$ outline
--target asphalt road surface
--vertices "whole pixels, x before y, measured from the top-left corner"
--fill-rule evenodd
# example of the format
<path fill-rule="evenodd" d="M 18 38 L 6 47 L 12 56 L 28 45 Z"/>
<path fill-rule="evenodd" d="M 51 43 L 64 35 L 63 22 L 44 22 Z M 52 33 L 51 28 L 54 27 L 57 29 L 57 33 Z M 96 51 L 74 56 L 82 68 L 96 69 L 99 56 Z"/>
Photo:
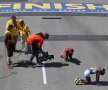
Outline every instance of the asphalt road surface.
<path fill-rule="evenodd" d="M 19 66 L 13 67 L 15 68 L 10 71 L 7 67 L 6 62 L 6 50 L 4 46 L 3 40 L 1 39 L 0 46 L 0 90 L 107 90 L 108 86 L 108 71 L 107 73 L 108 65 L 108 40 L 108 17 L 92 16 L 55 16 L 60 19 L 42 19 L 46 17 L 44 16 L 19 16 L 16 18 L 20 19 L 20 18 L 25 20 L 25 21 L 29 26 L 32 33 L 39 32 L 39 31 L 43 32 L 47 32 L 51 35 L 49 39 L 49 41 L 45 41 L 44 44 L 43 49 L 51 54 L 54 54 L 55 56 L 54 60 L 43 62 L 46 64 L 42 67 L 38 67 L 32 68 L 26 66 L 26 65 L 22 64 Z M 84 78 L 83 74 L 84 70 L 90 67 L 94 67 L 96 66 L 100 66 L 106 68 L 106 72 L 104 76 L 100 77 L 101 85 L 102 86 L 92 85 L 75 85 L 73 81 L 75 78 L 79 76 L 79 77 Z M 62 59 L 59 57 L 60 53 L 67 47 L 73 47 L 75 51 L 73 55 L 73 57 L 75 61 L 73 62 L 66 62 Z M 30 55 L 21 54 L 21 55 L 14 53 L 12 60 L 15 63 L 29 60 Z M 0 35 L 1 37 L 4 35 L 5 29 L 5 25 L 7 21 L 10 17 L 0 17 Z M 67 0 L 67 2 L 91 2 L 108 3 L 108 1 L 106 0 Z M 17 45 L 17 49 L 21 49 L 21 45 L 20 40 Z M 64 1 L 66 0 L 52 0 L 54 2 L 59 2 Z M 36 1 L 40 2 L 45 0 L 29 0 L 32 2 Z M 95 77 L 93 74 L 91 77 L 93 82 L 95 81 Z M 50 2 L 51 0 L 47 0 L 44 2 Z M 79 66 L 78 61 L 81 61 L 80 65 Z M 36 61 L 34 58 L 33 62 L 35 63 Z"/>

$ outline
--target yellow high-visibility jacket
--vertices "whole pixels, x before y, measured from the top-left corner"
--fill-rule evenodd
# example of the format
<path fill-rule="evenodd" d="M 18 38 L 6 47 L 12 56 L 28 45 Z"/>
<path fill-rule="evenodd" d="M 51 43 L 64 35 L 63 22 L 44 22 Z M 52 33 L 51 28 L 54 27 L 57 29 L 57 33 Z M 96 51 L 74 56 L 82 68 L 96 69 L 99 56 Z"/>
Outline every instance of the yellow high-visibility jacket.
<path fill-rule="evenodd" d="M 15 26 L 15 28 L 12 32 L 13 37 L 14 36 L 17 36 L 19 33 L 19 29 L 20 31 L 21 27 L 18 20 L 16 20 L 16 27 L 14 24 L 12 20 L 10 19 L 11 20 L 7 21 L 6 26 L 6 33 L 8 30 L 8 26 L 11 24 Z"/>
<path fill-rule="evenodd" d="M 24 24 L 23 27 L 22 25 L 20 30 L 22 38 L 26 38 L 31 35 L 31 34 L 30 30 L 27 24 Z"/>

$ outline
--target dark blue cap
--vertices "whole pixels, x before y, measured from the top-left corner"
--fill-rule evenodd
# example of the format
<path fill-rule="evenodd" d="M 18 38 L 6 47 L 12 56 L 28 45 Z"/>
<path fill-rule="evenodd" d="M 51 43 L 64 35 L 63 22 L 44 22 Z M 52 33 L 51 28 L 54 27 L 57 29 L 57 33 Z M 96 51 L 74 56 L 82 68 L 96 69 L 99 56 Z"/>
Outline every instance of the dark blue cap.
<path fill-rule="evenodd" d="M 13 15 L 12 14 L 11 19 L 16 19 L 16 17 L 17 16 Z"/>

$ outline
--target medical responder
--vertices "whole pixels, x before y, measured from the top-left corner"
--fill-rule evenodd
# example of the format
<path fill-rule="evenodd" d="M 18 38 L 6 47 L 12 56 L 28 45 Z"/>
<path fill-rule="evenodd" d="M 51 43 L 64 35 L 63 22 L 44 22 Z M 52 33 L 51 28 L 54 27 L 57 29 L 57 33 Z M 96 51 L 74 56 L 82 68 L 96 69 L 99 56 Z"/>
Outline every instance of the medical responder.
<path fill-rule="evenodd" d="M 5 35 L 5 40 L 4 41 L 7 51 L 7 63 L 8 67 L 12 69 L 12 63 L 11 58 L 13 55 L 14 49 L 13 49 L 15 46 L 15 42 L 16 42 L 14 37 L 13 36 L 12 31 L 14 30 L 14 26 L 11 24 L 10 24 L 7 29 L 8 30 Z"/>
<path fill-rule="evenodd" d="M 38 58 L 39 53 L 43 53 L 41 54 L 45 55 L 45 53 L 42 49 L 42 46 L 45 39 L 47 39 L 48 41 L 49 35 L 50 34 L 46 33 L 38 32 L 40 33 L 36 33 L 31 35 L 27 38 L 27 43 L 32 46 L 32 54 L 30 58 L 30 62 L 31 64 L 33 59 L 36 55 L 37 65 L 42 64 L 39 60 L 39 56 Z"/>
<path fill-rule="evenodd" d="M 25 20 L 19 19 L 19 21 L 21 28 L 20 33 L 22 46 L 21 50 L 24 51 L 25 51 L 27 44 L 27 37 L 31 35 L 31 34 L 30 30 L 28 26 L 24 21 Z"/>
<path fill-rule="evenodd" d="M 13 48 L 15 52 L 16 48 L 16 45 L 19 33 L 19 31 L 21 28 L 21 27 L 18 20 L 17 20 L 16 16 L 12 15 L 14 16 L 11 16 L 11 19 L 7 21 L 6 26 L 6 33 L 8 30 L 8 28 L 10 24 L 14 26 L 15 29 L 13 30 L 12 31 L 13 38 L 15 39 L 15 47 Z"/>

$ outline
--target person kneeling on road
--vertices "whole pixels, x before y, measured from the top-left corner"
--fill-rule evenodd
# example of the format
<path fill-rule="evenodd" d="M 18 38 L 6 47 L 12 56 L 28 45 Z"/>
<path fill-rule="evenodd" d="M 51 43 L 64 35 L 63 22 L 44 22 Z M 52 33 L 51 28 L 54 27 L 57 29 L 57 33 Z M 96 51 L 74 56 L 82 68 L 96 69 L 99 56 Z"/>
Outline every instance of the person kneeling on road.
<path fill-rule="evenodd" d="M 100 75 L 104 75 L 105 73 L 105 69 L 100 67 L 96 67 L 94 68 L 86 69 L 84 72 L 84 77 L 85 75 L 86 79 L 81 79 L 78 77 L 75 83 L 77 84 L 82 83 L 87 84 L 91 84 L 91 79 L 90 75 L 92 74 L 96 74 L 96 84 L 99 85 L 100 85 L 99 78 L 100 80 Z"/>
<path fill-rule="evenodd" d="M 30 58 L 30 64 L 32 64 L 32 61 L 36 55 L 37 65 L 42 64 L 40 60 L 39 62 L 39 54 L 42 53 L 44 57 L 45 53 L 42 49 L 42 46 L 45 39 L 47 39 L 48 41 L 49 35 L 50 34 L 46 33 L 38 32 L 40 33 L 36 33 L 31 35 L 27 38 L 27 42 L 30 46 L 31 44 L 32 50 L 32 54 Z"/>
<path fill-rule="evenodd" d="M 74 50 L 73 48 L 67 48 L 61 53 L 60 57 L 64 59 L 65 61 L 69 61 L 72 60 L 72 57 Z"/>

